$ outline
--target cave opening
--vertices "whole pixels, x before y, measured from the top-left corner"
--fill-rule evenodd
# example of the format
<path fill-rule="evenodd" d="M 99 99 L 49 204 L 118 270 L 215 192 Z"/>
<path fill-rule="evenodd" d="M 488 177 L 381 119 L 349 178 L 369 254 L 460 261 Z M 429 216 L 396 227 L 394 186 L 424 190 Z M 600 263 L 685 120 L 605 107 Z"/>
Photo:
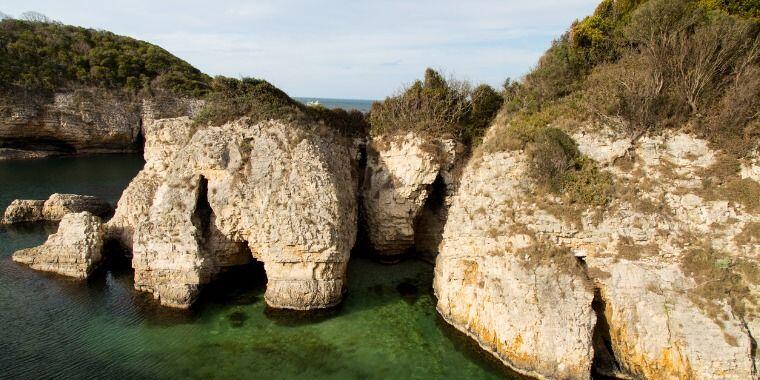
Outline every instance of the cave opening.
<path fill-rule="evenodd" d="M 434 181 L 428 188 L 428 196 L 414 223 L 414 255 L 424 260 L 433 262 L 438 253 L 438 246 L 442 239 L 443 230 L 446 222 L 447 212 L 445 205 L 447 190 L 446 184 L 440 172 Z"/>
<path fill-rule="evenodd" d="M 193 225 L 198 229 L 198 243 L 203 257 L 202 272 L 208 275 L 204 282 L 209 283 L 202 292 L 199 304 L 203 304 L 207 302 L 240 305 L 248 305 L 256 302 L 263 301 L 263 292 L 267 282 L 267 278 L 263 263 L 255 259 L 247 243 L 233 240 L 224 235 L 215 225 L 215 215 L 209 200 L 209 189 L 208 180 L 200 175 L 196 203 L 192 218 Z"/>
<path fill-rule="evenodd" d="M 592 364 L 593 377 L 597 379 L 618 378 L 622 372 L 620 365 L 615 356 L 612 344 L 610 332 L 610 326 L 606 316 L 606 310 L 607 306 L 601 294 L 600 289 L 595 287 L 594 292 L 594 297 L 592 301 L 592 307 L 596 316 L 596 323 L 593 330 L 592 341 L 594 354 Z"/>

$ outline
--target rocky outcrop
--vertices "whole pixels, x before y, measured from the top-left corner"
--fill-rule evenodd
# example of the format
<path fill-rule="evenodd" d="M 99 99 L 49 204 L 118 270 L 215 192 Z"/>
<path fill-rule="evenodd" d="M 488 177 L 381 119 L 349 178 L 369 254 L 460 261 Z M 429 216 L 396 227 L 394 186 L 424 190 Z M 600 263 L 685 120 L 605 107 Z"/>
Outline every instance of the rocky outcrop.
<path fill-rule="evenodd" d="M 146 219 L 137 225 L 133 239 L 135 287 L 150 292 L 165 305 L 184 308 L 193 303 L 203 285 L 209 282 L 227 263 L 256 259 L 264 263 L 268 281 L 265 298 L 269 306 L 292 309 L 312 309 L 332 306 L 340 302 L 344 286 L 346 263 L 356 235 L 356 172 L 352 142 L 323 127 L 271 121 L 255 123 L 243 119 L 223 126 L 202 128 L 172 158 L 158 187 Z M 221 244 L 226 246 L 244 244 L 248 249 L 234 251 L 245 256 L 234 255 L 221 259 L 217 252 L 230 251 L 216 248 Z"/>
<path fill-rule="evenodd" d="M 0 147 L 45 152 L 52 154 L 121 152 L 133 151 L 139 148 L 136 144 L 140 133 L 140 103 L 124 95 L 103 90 L 82 89 L 69 92 L 58 93 L 50 97 L 42 95 L 16 94 L 4 94 L 0 100 Z"/>
<path fill-rule="evenodd" d="M 195 112 L 199 105 L 198 100 L 182 99 L 166 96 L 142 100 L 129 93 L 93 88 L 81 88 L 54 94 L 50 96 L 20 91 L 0 94 L 0 159 L 34 158 L 66 154 L 136 152 L 141 149 L 142 126 L 147 120 L 173 117 Z"/>
<path fill-rule="evenodd" d="M 51 221 L 57 221 L 62 219 L 65 214 L 72 213 L 77 213 L 86 211 L 94 215 L 102 217 L 110 215 L 113 211 L 113 207 L 107 202 L 93 196 L 70 194 L 61 194 L 55 193 L 48 198 L 44 203 L 42 214 L 45 219 Z"/>
<path fill-rule="evenodd" d="M 55 273 L 79 279 L 86 279 L 93 271 L 102 259 L 101 254 L 103 242 L 104 229 L 99 218 L 87 212 L 71 213 L 64 215 L 55 234 L 50 235 L 45 243 L 37 247 L 16 251 L 12 257 L 14 261 L 28 265 L 33 269 Z"/>
<path fill-rule="evenodd" d="M 31 222 L 44 221 L 59 222 L 66 214 L 73 213 L 78 213 L 86 211 L 97 216 L 104 217 L 109 215 L 113 212 L 113 208 L 109 203 L 92 196 L 69 194 L 61 194 L 55 193 L 46 200 L 15 200 L 8 206 L 3 217 L 3 222 L 9 224 L 23 222 Z"/>
<path fill-rule="evenodd" d="M 466 168 L 457 194 L 453 198 L 436 266 L 435 291 L 438 297 L 438 310 L 445 319 L 477 340 L 482 346 L 519 371 L 546 378 L 588 378 L 592 367 L 592 351 L 597 372 L 639 378 L 757 378 L 753 338 L 758 318 L 757 263 L 760 247 L 752 237 L 760 217 L 750 199 L 741 196 L 756 190 L 757 183 L 735 182 L 744 191 L 726 195 L 706 185 L 717 176 L 725 183 L 751 180 L 744 170 L 722 172 L 739 164 L 725 164 L 721 153 L 711 150 L 705 141 L 678 132 L 643 138 L 630 150 L 631 142 L 606 131 L 575 134 L 581 150 L 601 163 L 613 175 L 617 190 L 608 208 L 580 209 L 536 188 L 527 175 L 526 154 L 521 151 L 486 153 L 473 159 Z M 632 152 L 635 160 L 623 164 L 619 158 Z M 753 167 L 750 161 L 741 167 Z"/>
<path fill-rule="evenodd" d="M 145 160 L 145 165 L 124 191 L 118 202 L 113 218 L 106 224 L 107 239 L 117 242 L 131 252 L 133 241 L 133 232 L 139 222 L 146 219 L 153 201 L 156 190 L 165 177 L 166 172 L 176 153 L 187 144 L 196 128 L 188 115 L 174 118 L 164 119 L 147 118 L 144 127 L 145 139 L 143 156 Z"/>
<path fill-rule="evenodd" d="M 363 183 L 362 200 L 369 238 L 375 253 L 381 256 L 391 257 L 402 254 L 415 246 L 415 230 L 418 224 L 423 225 L 420 229 L 426 231 L 418 237 L 418 246 L 434 251 L 446 216 L 445 199 L 448 194 L 453 193 L 457 176 L 454 171 L 462 155 L 463 147 L 449 139 L 438 139 L 430 140 L 410 133 L 403 136 L 386 137 L 382 136 L 372 138 L 367 148 L 367 166 Z M 438 185 L 437 201 L 441 203 L 435 207 L 425 207 L 430 195 L 434 192 L 434 184 Z"/>
<path fill-rule="evenodd" d="M 526 232 L 521 220 L 515 218 L 515 201 L 521 197 L 527 182 L 524 172 L 525 160 L 518 153 L 501 153 L 484 157 L 477 168 L 470 164 L 463 175 L 459 189 L 453 200 L 435 268 L 434 290 L 438 299 L 437 309 L 449 323 L 471 336 L 484 348 L 518 371 L 542 378 L 589 378 L 593 358 L 592 339 L 595 320 L 592 308 L 593 290 L 570 255 L 563 260 L 542 259 L 548 253 Z"/>
<path fill-rule="evenodd" d="M 43 209 L 45 202 L 44 200 L 14 200 L 6 209 L 3 216 L 2 221 L 3 224 L 8 224 L 46 220 L 43 215 Z"/>

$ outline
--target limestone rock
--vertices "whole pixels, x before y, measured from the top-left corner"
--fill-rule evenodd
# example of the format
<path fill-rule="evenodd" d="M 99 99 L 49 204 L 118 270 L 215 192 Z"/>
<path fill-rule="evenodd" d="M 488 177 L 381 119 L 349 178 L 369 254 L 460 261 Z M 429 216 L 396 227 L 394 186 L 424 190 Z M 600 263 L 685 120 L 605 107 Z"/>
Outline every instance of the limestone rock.
<path fill-rule="evenodd" d="M 438 300 L 437 311 L 453 326 L 471 336 L 485 349 L 519 372 L 542 378 L 589 378 L 593 357 L 592 340 L 595 318 L 592 308 L 593 291 L 582 273 L 567 270 L 562 262 L 545 262 L 531 263 L 526 257 L 541 254 L 533 251 L 534 239 L 525 234 L 512 216 L 512 202 L 521 195 L 525 162 L 519 155 L 502 153 L 486 156 L 477 168 L 469 166 L 465 169 L 458 192 L 453 199 L 444 233 L 440 253 L 436 260 L 434 287 Z"/>
<path fill-rule="evenodd" d="M 124 191 L 118 202 L 113 218 L 106 225 L 107 239 L 115 241 L 130 251 L 132 247 L 134 230 L 140 221 L 147 219 L 150 207 L 153 201 L 156 190 L 163 179 L 166 171 L 174 156 L 190 139 L 194 131 L 193 121 L 187 115 L 174 118 L 166 119 L 159 119 L 147 118 L 143 127 L 145 135 L 144 152 L 145 165 Z M 152 111 L 147 115 L 153 115 Z"/>
<path fill-rule="evenodd" d="M 268 281 L 265 299 L 269 305 L 280 308 L 305 309 L 328 307 L 340 302 L 344 286 L 346 265 L 356 234 L 356 195 L 357 179 L 352 141 L 329 131 L 317 133 L 321 128 L 274 121 L 255 123 L 243 119 L 223 126 L 202 128 L 174 156 L 160 182 L 147 218 L 139 223 L 135 231 L 133 248 L 136 288 L 155 294 L 162 304 L 175 307 L 188 307 L 196 298 L 202 286 L 210 281 L 223 265 L 213 244 L 247 244 L 243 253 L 264 263 Z M 233 261 L 246 259 L 238 256 Z"/>
<path fill-rule="evenodd" d="M 439 139 L 431 141 L 410 133 L 404 136 L 384 137 L 374 137 L 367 148 L 368 156 L 362 196 L 363 205 L 370 241 L 377 254 L 384 256 L 400 255 L 415 245 L 415 227 L 437 179 L 444 188 L 444 192 L 453 192 L 456 175 L 453 170 L 462 154 L 462 146 L 457 144 L 453 140 Z M 447 213 L 437 211 L 427 215 L 424 229 L 429 230 L 441 229 Z M 437 241 L 428 245 L 437 246 Z"/>
<path fill-rule="evenodd" d="M 135 99 L 133 95 L 114 90 L 79 88 L 49 96 L 14 93 L 0 93 L 0 159 L 24 159 L 66 154 L 132 152 L 140 151 L 141 126 L 149 123 L 153 120 L 195 114 L 202 104 L 199 100 L 161 96 L 143 100 Z"/>
<path fill-rule="evenodd" d="M 63 216 L 69 213 L 77 213 L 87 211 L 94 215 L 102 217 L 107 216 L 113 212 L 112 206 L 107 202 L 93 196 L 70 194 L 62 194 L 54 193 L 44 203 L 42 212 L 44 220 L 55 221 L 61 220 Z"/>
<path fill-rule="evenodd" d="M 618 376 L 638 378 L 758 378 L 752 338 L 760 315 L 760 284 L 756 284 L 760 247 L 752 234 L 760 220 L 760 216 L 733 199 L 719 200 L 703 190 L 703 175 L 714 165 L 719 164 L 720 153 L 711 150 L 705 141 L 679 131 L 642 137 L 633 148 L 634 163 L 627 167 L 613 165 L 615 157 L 629 148 L 612 134 L 589 132 L 581 134 L 580 149 L 584 152 L 594 152 L 612 174 L 620 192 L 607 208 L 575 210 L 560 198 L 540 192 L 524 173 L 526 155 L 520 151 L 482 154 L 469 162 L 451 206 L 436 267 L 435 291 L 439 298 L 438 311 L 457 328 L 467 333 L 508 364 L 539 377 L 562 378 L 588 378 L 591 357 L 577 354 L 593 348 L 599 360 L 597 371 Z M 516 325 L 524 336 L 540 336 L 548 324 L 565 327 L 565 333 L 552 352 L 561 360 L 546 368 L 535 364 L 555 360 L 542 349 L 541 340 L 519 340 L 528 357 L 514 348 Z M 584 261 L 585 275 L 568 273 L 563 266 L 553 265 L 536 256 L 536 242 L 547 242 L 559 252 L 568 251 Z M 508 307 L 515 299 L 527 300 L 530 319 Z M 549 299 L 553 306 L 533 312 L 542 299 Z M 565 292 L 560 301 L 551 299 L 552 292 Z M 552 372 L 554 367 L 573 369 L 563 374 Z M 592 342 L 588 337 L 595 324 L 597 328 Z M 587 288 L 590 279 L 596 296 Z"/>
<path fill-rule="evenodd" d="M 14 200 L 6 209 L 2 221 L 6 224 L 18 223 L 25 222 L 31 222 L 44 220 L 43 213 L 44 200 Z"/>
<path fill-rule="evenodd" d="M 50 235 L 44 244 L 37 247 L 16 251 L 12 256 L 14 261 L 28 265 L 32 268 L 38 270 L 52 272 L 79 279 L 85 279 L 90 275 L 102 258 L 101 254 L 104 233 L 100 218 L 87 212 L 71 213 L 64 215 L 55 234 Z"/>
<path fill-rule="evenodd" d="M 0 112 L 0 146 L 29 151 L 50 152 L 60 154 L 85 153 L 126 152 L 134 151 L 137 147 L 135 143 L 140 133 L 140 105 L 121 93 L 98 90 L 81 89 L 68 92 L 58 93 L 51 97 L 41 96 L 19 96 L 20 94 L 0 94 L 0 103 L 4 112 Z"/>
<path fill-rule="evenodd" d="M 55 193 L 46 200 L 14 200 L 8 207 L 3 218 L 4 223 L 33 222 L 44 221 L 59 222 L 67 213 L 77 213 L 87 211 L 97 216 L 104 217 L 109 215 L 114 211 L 110 204 L 93 196 L 70 194 L 61 194 Z"/>

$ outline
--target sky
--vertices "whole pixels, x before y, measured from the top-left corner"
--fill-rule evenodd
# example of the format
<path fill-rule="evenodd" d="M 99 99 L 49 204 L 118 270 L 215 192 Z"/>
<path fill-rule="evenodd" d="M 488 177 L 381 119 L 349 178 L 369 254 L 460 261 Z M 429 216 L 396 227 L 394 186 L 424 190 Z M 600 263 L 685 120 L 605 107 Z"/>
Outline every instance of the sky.
<path fill-rule="evenodd" d="M 573 21 L 592 13 L 599 0 L 442 0 L 435 1 L 365 0 L 342 1 L 270 0 L 249 1 L 237 0 L 114 0 L 110 1 L 60 0 L 2 0 L 0 11 L 15 17 L 26 11 L 35 11 L 66 24 L 107 30 L 157 44 L 208 74 L 236 77 L 249 76 L 266 79 L 292 96 L 364 99 L 383 99 L 422 75 L 427 66 L 458 78 L 499 87 L 507 77 L 518 78 L 526 74 L 555 38 L 561 35 Z"/>

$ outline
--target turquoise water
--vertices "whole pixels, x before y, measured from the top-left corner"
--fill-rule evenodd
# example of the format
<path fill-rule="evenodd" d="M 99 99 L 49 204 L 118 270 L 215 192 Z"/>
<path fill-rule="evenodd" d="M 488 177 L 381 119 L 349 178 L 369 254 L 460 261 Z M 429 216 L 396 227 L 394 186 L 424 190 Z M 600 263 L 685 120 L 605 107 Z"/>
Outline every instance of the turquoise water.
<path fill-rule="evenodd" d="M 264 276 L 260 268 L 253 267 L 234 271 L 207 288 L 197 306 L 189 311 L 175 311 L 157 306 L 150 297 L 133 290 L 132 272 L 127 263 L 112 261 L 87 282 L 80 283 L 34 271 L 10 261 L 12 251 L 41 243 L 56 227 L 35 226 L 0 230 L 0 378 L 27 379 L 54 378 L 92 378 L 291 379 L 487 379 L 514 377 L 440 320 L 435 311 L 431 289 L 432 266 L 419 261 L 407 261 L 388 267 L 362 258 L 353 258 L 349 265 L 348 293 L 340 309 L 310 316 L 268 310 L 263 300 Z M 137 156 L 95 156 L 18 162 L 0 162 L 0 207 L 17 197 L 44 198 L 54 191 L 94 194 L 114 202 L 142 163 Z"/>
<path fill-rule="evenodd" d="M 295 98 L 295 99 L 305 104 L 310 102 L 317 101 L 323 106 L 329 108 L 342 108 L 348 110 L 358 110 L 362 112 L 368 112 L 374 100 L 352 99 L 319 98 L 299 97 Z"/>

